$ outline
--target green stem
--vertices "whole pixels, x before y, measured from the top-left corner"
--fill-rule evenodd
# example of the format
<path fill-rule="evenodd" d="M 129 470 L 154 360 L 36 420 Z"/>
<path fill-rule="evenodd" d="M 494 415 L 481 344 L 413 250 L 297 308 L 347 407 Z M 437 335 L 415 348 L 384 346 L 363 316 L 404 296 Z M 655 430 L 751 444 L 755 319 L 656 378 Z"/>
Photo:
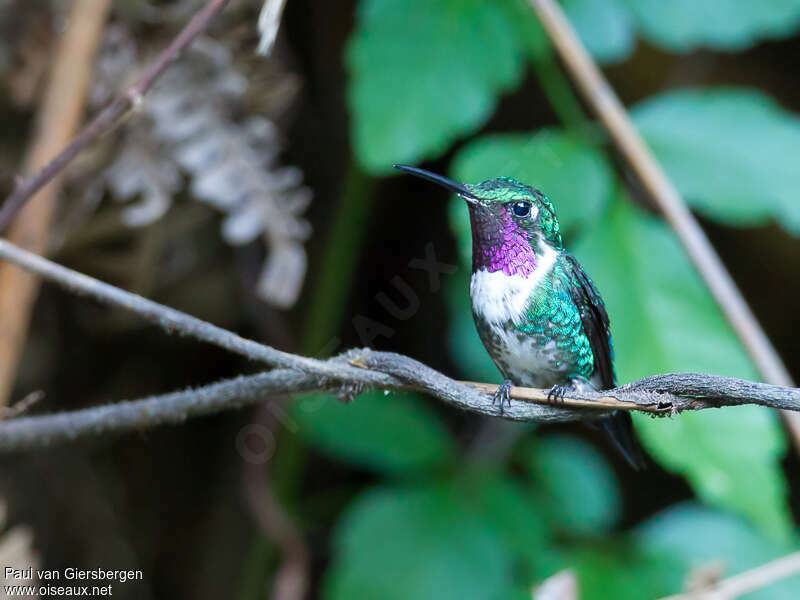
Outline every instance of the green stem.
<path fill-rule="evenodd" d="M 335 350 L 330 343 L 336 336 L 342 324 L 369 217 L 372 181 L 352 162 L 349 167 L 343 189 L 325 246 L 321 263 L 317 269 L 318 276 L 312 291 L 300 346 L 301 353 L 322 358 Z M 293 431 L 283 431 L 278 440 L 279 449 L 270 466 L 269 480 L 274 493 L 284 507 L 295 506 L 305 464 L 305 448 L 301 437 Z M 275 550 L 271 542 L 261 533 L 252 543 L 243 575 L 241 600 L 253 600 L 266 597 L 265 583 L 274 566 Z"/>
<path fill-rule="evenodd" d="M 581 105 L 568 80 L 557 63 L 553 54 L 548 52 L 547 57 L 532 60 L 534 71 L 539 82 L 555 113 L 568 130 L 583 137 L 587 135 L 591 126 L 589 121 Z"/>
<path fill-rule="evenodd" d="M 325 348 L 335 336 L 341 324 L 365 233 L 370 209 L 369 196 L 373 186 L 372 181 L 354 164 L 350 164 L 339 206 L 327 240 L 323 261 L 319 268 L 319 276 L 313 291 L 301 347 L 302 353 L 316 355 Z"/>
<path fill-rule="evenodd" d="M 245 560 L 239 594 L 240 600 L 260 600 L 267 597 L 269 587 L 266 577 L 266 566 L 273 564 L 276 557 L 275 547 L 269 539 L 262 534 L 257 534 L 250 545 Z"/>

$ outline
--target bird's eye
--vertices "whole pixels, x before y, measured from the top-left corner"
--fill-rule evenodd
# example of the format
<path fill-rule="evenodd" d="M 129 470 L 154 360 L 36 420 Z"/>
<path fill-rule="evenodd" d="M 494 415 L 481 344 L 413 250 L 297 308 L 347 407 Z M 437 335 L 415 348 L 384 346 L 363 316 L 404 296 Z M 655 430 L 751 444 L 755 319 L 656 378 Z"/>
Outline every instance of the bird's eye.
<path fill-rule="evenodd" d="M 515 216 L 522 218 L 529 216 L 531 213 L 531 203 L 526 201 L 519 201 L 512 206 L 512 210 Z"/>

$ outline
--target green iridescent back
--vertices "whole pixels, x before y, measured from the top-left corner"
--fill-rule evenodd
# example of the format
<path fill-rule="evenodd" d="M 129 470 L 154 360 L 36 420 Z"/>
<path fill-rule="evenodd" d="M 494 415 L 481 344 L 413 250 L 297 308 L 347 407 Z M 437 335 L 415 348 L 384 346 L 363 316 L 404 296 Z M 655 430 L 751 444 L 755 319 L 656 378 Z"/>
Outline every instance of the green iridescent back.
<path fill-rule="evenodd" d="M 584 329 L 580 307 L 576 306 L 570 293 L 570 288 L 579 284 L 570 264 L 562 255 L 557 260 L 551 272 L 532 293 L 526 319 L 517 326 L 518 330 L 527 334 L 536 335 L 542 345 L 554 343 L 562 357 L 562 361 L 567 362 L 568 374 L 570 378 L 582 377 L 591 380 L 595 370 L 595 362 L 590 340 Z"/>

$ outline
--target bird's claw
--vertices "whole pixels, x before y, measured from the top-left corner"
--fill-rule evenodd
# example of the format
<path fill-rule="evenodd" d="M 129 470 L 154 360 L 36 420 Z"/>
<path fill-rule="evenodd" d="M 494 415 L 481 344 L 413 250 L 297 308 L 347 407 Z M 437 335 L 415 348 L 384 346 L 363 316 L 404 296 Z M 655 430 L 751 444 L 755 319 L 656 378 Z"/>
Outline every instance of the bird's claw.
<path fill-rule="evenodd" d="M 565 403 L 564 399 L 567 393 L 571 389 L 567 386 L 564 386 L 556 384 L 549 391 L 547 395 L 547 400 L 549 404 L 556 407 L 561 406 L 563 407 Z"/>
<path fill-rule="evenodd" d="M 492 405 L 499 404 L 501 414 L 503 413 L 504 405 L 509 406 L 509 408 L 511 404 L 510 391 L 513 386 L 513 382 L 510 380 L 505 380 L 498 388 L 493 395 Z"/>

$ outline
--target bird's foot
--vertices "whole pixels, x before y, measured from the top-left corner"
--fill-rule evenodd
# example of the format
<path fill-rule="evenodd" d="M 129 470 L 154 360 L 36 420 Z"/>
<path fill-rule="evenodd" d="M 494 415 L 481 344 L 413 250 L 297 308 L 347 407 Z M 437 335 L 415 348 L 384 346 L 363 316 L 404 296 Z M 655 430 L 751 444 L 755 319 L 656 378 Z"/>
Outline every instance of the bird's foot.
<path fill-rule="evenodd" d="M 492 405 L 499 403 L 500 413 L 502 414 L 505 405 L 510 407 L 511 402 L 510 391 L 513 386 L 513 382 L 510 380 L 505 380 L 494 393 L 492 401 Z"/>
<path fill-rule="evenodd" d="M 556 384 L 549 391 L 547 397 L 548 403 L 554 406 L 564 406 L 564 399 L 567 393 L 572 390 L 572 386 L 564 386 Z"/>

